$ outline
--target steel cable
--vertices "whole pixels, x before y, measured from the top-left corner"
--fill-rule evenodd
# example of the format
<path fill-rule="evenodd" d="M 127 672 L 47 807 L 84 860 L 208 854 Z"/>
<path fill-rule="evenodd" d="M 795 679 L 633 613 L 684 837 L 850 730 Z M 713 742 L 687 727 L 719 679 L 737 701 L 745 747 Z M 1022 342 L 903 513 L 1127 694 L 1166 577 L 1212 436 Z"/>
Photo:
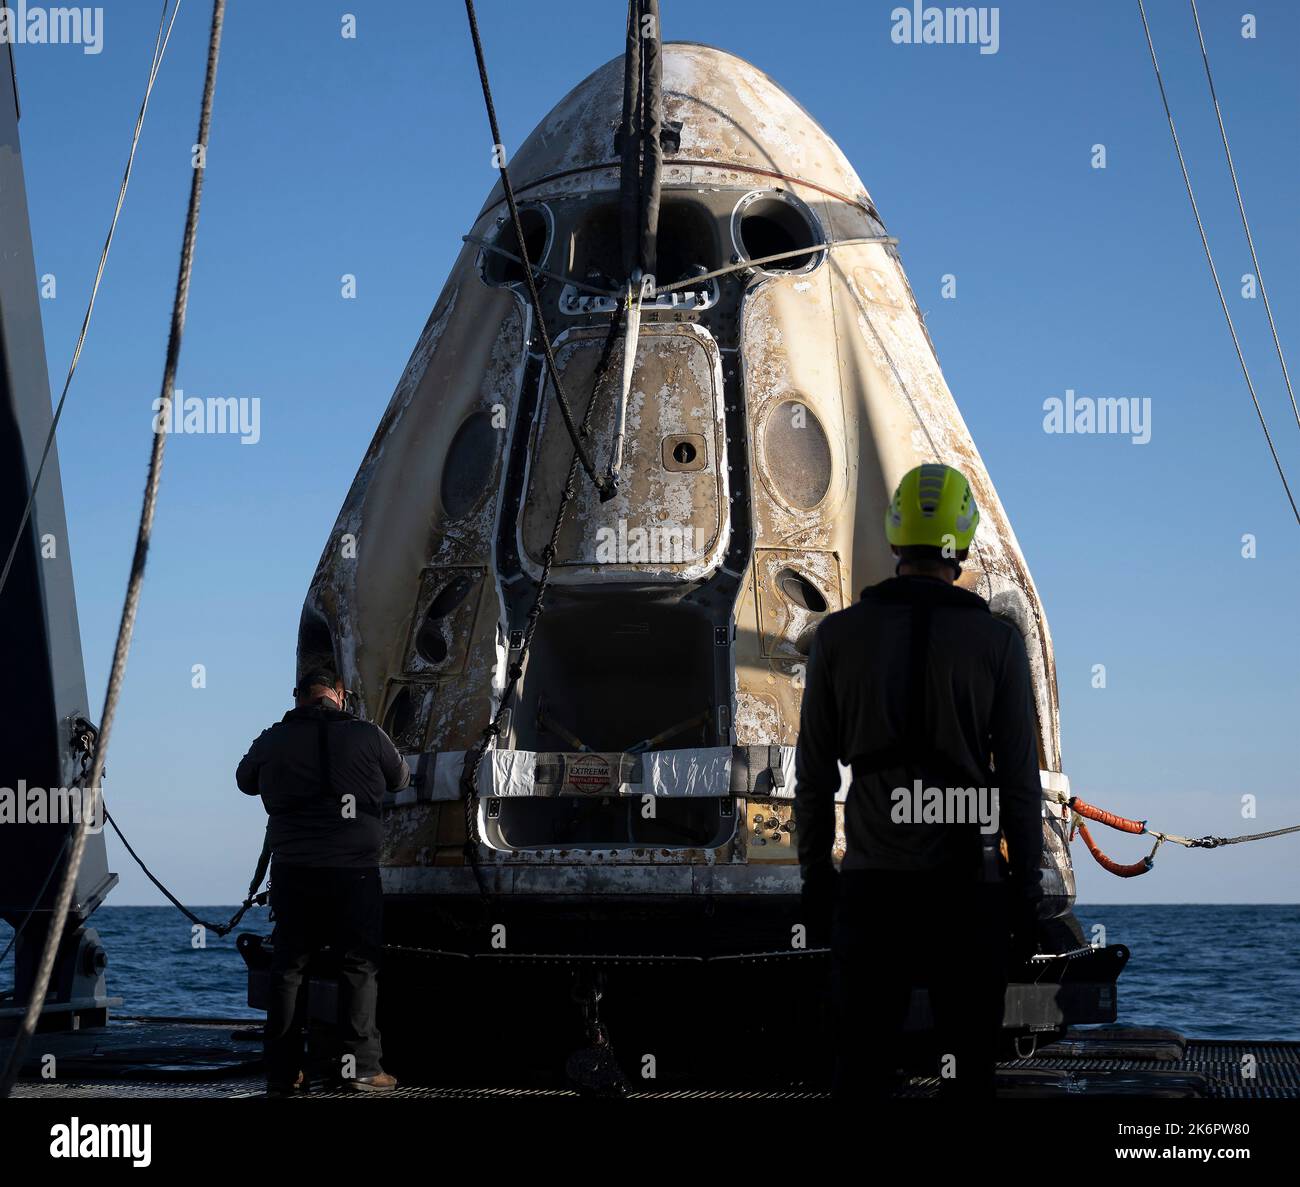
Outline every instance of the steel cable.
<path fill-rule="evenodd" d="M 1222 114 L 1214 84 L 1195 0 L 1189 0 L 1196 28 L 1208 84 L 1235 193 L 1237 203 L 1275 347 L 1281 367 L 1284 380 L 1298 427 L 1300 427 L 1300 412 L 1294 392 L 1256 251 L 1252 232 L 1248 221 Z"/>
<path fill-rule="evenodd" d="M 0 1084 L 0 1098 L 8 1097 L 45 1001 L 84 851 L 90 823 L 97 808 L 104 761 L 120 695 L 139 602 L 156 507 L 166 440 L 165 415 L 170 406 L 184 331 L 206 160 L 200 160 L 193 168 L 188 207 L 161 390 L 162 414 L 153 435 L 146 483 L 135 547 L 90 774 L 87 797 L 63 874 L 27 1010 L 12 1047 Z M 214 0 L 197 144 L 206 152 L 213 104 L 226 0 Z"/>
<path fill-rule="evenodd" d="M 596 472 L 594 462 L 582 441 L 566 396 L 547 329 L 539 296 L 531 267 L 524 267 L 523 271 L 546 361 L 547 369 L 565 425 L 582 466 L 604 500 L 612 494 L 612 484 Z M 529 260 L 529 255 L 512 184 L 510 179 L 491 91 L 473 0 L 464 0 L 495 152 L 499 154 L 498 165 L 521 260 Z"/>
<path fill-rule="evenodd" d="M 146 89 L 136 121 L 131 144 L 114 211 L 99 261 L 86 310 L 60 397 L 56 407 L 26 504 L 0 576 L 0 593 L 2 593 L 9 576 L 35 501 L 40 484 L 84 345 L 111 246 L 125 199 L 148 105 L 182 0 L 177 0 L 169 23 L 167 13 L 170 0 L 164 0 L 161 19 Z"/>
<path fill-rule="evenodd" d="M 1215 265 L 1178 136 L 1158 62 L 1143 1 L 1137 0 L 1151 59 L 1182 175 L 1214 283 L 1245 380 L 1271 455 L 1297 523 L 1300 524 L 1300 512 L 1276 449 L 1251 378 Z"/>

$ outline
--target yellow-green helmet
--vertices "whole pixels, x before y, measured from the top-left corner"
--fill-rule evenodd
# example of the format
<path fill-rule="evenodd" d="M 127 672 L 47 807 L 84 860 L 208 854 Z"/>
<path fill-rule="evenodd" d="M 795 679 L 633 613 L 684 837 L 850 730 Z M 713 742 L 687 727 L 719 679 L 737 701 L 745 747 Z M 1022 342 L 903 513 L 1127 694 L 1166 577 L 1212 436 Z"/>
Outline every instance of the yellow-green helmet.
<path fill-rule="evenodd" d="M 968 480 L 955 468 L 942 464 L 930 463 L 914 468 L 903 477 L 885 514 L 886 535 L 890 544 L 899 547 L 924 545 L 961 551 L 969 548 L 979 521 L 979 515 Z"/>

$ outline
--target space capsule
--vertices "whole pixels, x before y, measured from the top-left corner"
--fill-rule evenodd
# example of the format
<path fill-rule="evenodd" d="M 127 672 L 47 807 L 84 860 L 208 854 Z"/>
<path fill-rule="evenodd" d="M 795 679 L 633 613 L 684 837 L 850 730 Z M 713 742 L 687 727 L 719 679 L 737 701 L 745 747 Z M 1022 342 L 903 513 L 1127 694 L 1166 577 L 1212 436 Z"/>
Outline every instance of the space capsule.
<path fill-rule="evenodd" d="M 564 390 L 599 474 L 621 454 L 612 498 L 579 472 L 558 531 L 540 612 L 528 628 L 575 450 L 546 373 L 537 322 L 500 183 L 472 226 L 357 473 L 305 599 L 298 664 L 334 661 L 371 719 L 383 723 L 417 774 L 386 810 L 383 867 L 389 934 L 397 943 L 443 952 L 488 950 L 490 940 L 471 923 L 483 898 L 512 913 L 511 952 L 707 958 L 790 950 L 800 882 L 792 811 L 793 763 L 806 654 L 816 623 L 894 571 L 881 526 L 888 497 L 903 472 L 926 461 L 947 461 L 970 477 L 982 515 L 963 583 L 1023 632 L 1033 671 L 1044 798 L 1044 918 L 1068 917 L 1075 888 L 1055 793 L 1069 789 L 1061 768 L 1054 656 L 1043 608 L 1003 507 L 943 376 L 896 246 L 852 165 L 810 115 L 765 73 L 730 53 L 693 43 L 662 45 L 663 153 L 654 284 L 636 294 L 639 330 L 626 333 L 630 300 L 620 244 L 622 56 L 604 64 L 555 105 L 509 161 L 528 253 Z M 465 762 L 500 709 L 499 726 L 466 788 Z M 521 672 L 507 704 L 501 702 L 514 664 Z"/>

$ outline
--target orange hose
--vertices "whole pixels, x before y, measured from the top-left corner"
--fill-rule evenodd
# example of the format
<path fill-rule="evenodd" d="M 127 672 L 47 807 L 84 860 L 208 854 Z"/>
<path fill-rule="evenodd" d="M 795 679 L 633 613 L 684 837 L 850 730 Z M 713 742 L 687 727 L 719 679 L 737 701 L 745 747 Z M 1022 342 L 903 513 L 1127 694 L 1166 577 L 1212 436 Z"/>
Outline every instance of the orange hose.
<path fill-rule="evenodd" d="M 1146 822 L 1132 820 L 1113 814 L 1089 804 L 1078 797 L 1072 797 L 1069 801 L 1069 806 L 1077 813 L 1121 831 L 1142 835 L 1146 830 Z"/>
<path fill-rule="evenodd" d="M 1081 819 L 1076 821 L 1078 831 L 1088 849 L 1099 865 L 1116 876 L 1126 878 L 1138 876 L 1149 871 L 1154 864 L 1152 856 L 1145 858 L 1138 862 L 1126 865 L 1114 861 L 1104 854 L 1096 844 L 1091 836 L 1086 824 Z"/>

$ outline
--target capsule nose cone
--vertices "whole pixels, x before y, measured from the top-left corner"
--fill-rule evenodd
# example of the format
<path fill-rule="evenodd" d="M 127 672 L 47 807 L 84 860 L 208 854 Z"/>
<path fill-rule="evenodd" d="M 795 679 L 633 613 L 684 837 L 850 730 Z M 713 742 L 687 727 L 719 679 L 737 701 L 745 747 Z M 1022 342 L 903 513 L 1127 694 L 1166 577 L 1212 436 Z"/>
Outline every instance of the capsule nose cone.
<path fill-rule="evenodd" d="M 669 42 L 664 44 L 663 75 L 665 118 L 665 185 L 689 184 L 695 181 L 745 181 L 741 171 L 806 182 L 869 206 L 869 195 L 844 154 L 808 112 L 762 70 L 733 54 L 697 43 Z M 517 188 L 561 173 L 608 168 L 608 188 L 617 186 L 618 157 L 614 140 L 621 119 L 623 62 L 621 55 L 604 64 L 570 92 L 545 116 L 510 160 L 512 180 Z M 499 185 L 489 202 L 500 200 Z M 726 170 L 737 170 L 735 178 L 726 178 Z M 718 169 L 722 174 L 692 171 Z"/>

